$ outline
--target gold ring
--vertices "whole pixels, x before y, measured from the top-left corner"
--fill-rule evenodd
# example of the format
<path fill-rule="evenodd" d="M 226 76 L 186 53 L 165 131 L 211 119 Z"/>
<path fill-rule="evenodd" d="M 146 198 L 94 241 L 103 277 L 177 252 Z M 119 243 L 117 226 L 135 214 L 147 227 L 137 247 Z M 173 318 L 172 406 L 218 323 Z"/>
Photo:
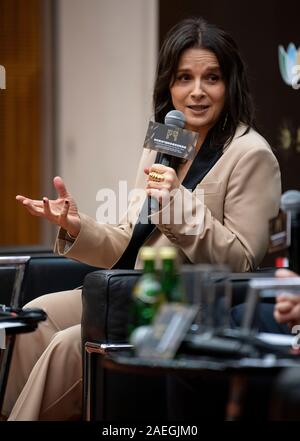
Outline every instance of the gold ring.
<path fill-rule="evenodd" d="M 152 172 L 149 173 L 149 177 L 152 181 L 156 182 L 160 182 L 164 181 L 164 176 L 160 173 L 152 171 Z"/>

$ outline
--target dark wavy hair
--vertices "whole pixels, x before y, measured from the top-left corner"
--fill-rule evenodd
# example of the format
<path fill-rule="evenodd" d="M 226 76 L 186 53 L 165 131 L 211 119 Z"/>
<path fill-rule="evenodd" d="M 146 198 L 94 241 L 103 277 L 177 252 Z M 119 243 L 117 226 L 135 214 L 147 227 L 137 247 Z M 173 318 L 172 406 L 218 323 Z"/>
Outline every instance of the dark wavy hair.
<path fill-rule="evenodd" d="M 245 66 L 235 42 L 229 34 L 212 24 L 207 23 L 203 18 L 196 17 L 183 20 L 170 29 L 162 46 L 159 55 L 156 78 L 154 89 L 153 100 L 155 121 L 163 123 L 166 114 L 174 108 L 171 100 L 170 87 L 174 80 L 181 54 L 188 48 L 202 48 L 212 51 L 217 57 L 225 83 L 226 89 L 225 105 L 219 119 L 210 131 L 210 147 L 220 148 L 232 141 L 238 125 L 242 121 L 247 127 L 246 134 L 252 126 L 256 128 L 254 118 L 254 107 L 249 89 Z"/>

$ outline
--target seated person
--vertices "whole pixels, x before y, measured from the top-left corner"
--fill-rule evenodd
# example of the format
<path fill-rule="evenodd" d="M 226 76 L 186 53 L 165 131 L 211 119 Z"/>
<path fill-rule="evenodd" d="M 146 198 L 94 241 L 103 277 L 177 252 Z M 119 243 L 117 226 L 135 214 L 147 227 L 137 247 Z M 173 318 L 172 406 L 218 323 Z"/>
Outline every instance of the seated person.
<path fill-rule="evenodd" d="M 185 128 L 197 132 L 199 136 L 194 160 L 184 161 L 174 157 L 169 167 L 161 164 L 156 152 L 144 149 L 135 186 L 145 191 L 144 199 L 131 201 L 127 215 L 118 225 L 100 224 L 78 211 L 76 203 L 59 176 L 53 182 L 59 196 L 54 200 L 34 200 L 21 195 L 16 198 L 32 214 L 46 219 L 60 227 L 55 247 L 57 253 L 100 268 L 138 268 L 137 252 L 141 245 L 157 246 L 170 245 L 176 246 L 181 263 L 228 264 L 233 271 L 252 271 L 261 263 L 268 246 L 268 221 L 279 213 L 281 181 L 278 163 L 267 141 L 257 132 L 254 120 L 254 111 L 244 64 L 236 44 L 230 35 L 199 17 L 182 21 L 171 29 L 160 51 L 154 91 L 154 120 L 162 124 L 166 115 L 173 108 L 184 113 L 186 122 Z M 10 420 L 61 420 L 80 419 L 82 410 L 81 290 L 51 294 L 36 299 L 27 306 L 45 308 L 49 318 L 31 335 L 19 335 L 16 340 L 3 409 Z M 159 216 L 149 215 L 150 223 L 143 226 L 139 216 L 148 200 L 148 195 L 160 202 Z M 164 206 L 164 196 L 170 195 L 169 203 Z M 170 214 L 168 222 L 164 221 L 166 210 Z M 182 221 L 177 223 L 179 213 Z"/>
<path fill-rule="evenodd" d="M 256 320 L 257 319 L 258 332 L 264 332 L 290 334 L 291 330 L 294 325 L 300 324 L 300 296 L 295 295 L 283 292 L 277 296 L 275 305 L 264 303 L 259 304 Z M 241 325 L 246 306 L 242 304 L 232 308 L 231 315 L 231 325 L 234 327 L 238 327 Z M 293 277 L 298 275 L 288 269 L 280 269 L 275 272 L 276 277 L 282 278 Z"/>

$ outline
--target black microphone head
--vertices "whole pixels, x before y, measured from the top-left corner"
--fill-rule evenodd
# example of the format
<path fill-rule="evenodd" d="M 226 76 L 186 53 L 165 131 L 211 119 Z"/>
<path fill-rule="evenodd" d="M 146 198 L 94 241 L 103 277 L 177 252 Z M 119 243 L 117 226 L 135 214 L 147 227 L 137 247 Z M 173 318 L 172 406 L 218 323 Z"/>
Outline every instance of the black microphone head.
<path fill-rule="evenodd" d="M 300 212 L 300 191 L 296 190 L 287 190 L 281 197 L 281 208 L 283 211 Z"/>
<path fill-rule="evenodd" d="M 177 110 L 173 110 L 169 112 L 168 112 L 166 116 L 164 121 L 166 125 L 172 126 L 175 127 L 184 128 L 185 122 L 185 117 L 183 113 L 183 112 Z"/>

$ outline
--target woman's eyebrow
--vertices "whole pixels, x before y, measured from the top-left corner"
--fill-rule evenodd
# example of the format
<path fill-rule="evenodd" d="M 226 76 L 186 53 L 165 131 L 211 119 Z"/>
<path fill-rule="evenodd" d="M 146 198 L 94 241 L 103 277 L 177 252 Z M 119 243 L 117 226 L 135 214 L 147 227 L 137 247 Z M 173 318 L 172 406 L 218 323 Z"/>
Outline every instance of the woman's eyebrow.
<path fill-rule="evenodd" d="M 221 72 L 221 70 L 220 66 L 216 65 L 210 65 L 212 66 L 208 66 L 203 70 L 208 71 Z"/>
<path fill-rule="evenodd" d="M 204 68 L 203 71 L 217 72 L 221 72 L 221 69 L 219 65 L 212 65 Z M 193 71 L 193 69 L 187 66 L 183 66 L 183 67 L 178 68 L 176 72 L 178 73 L 183 72 L 188 72 Z"/>

